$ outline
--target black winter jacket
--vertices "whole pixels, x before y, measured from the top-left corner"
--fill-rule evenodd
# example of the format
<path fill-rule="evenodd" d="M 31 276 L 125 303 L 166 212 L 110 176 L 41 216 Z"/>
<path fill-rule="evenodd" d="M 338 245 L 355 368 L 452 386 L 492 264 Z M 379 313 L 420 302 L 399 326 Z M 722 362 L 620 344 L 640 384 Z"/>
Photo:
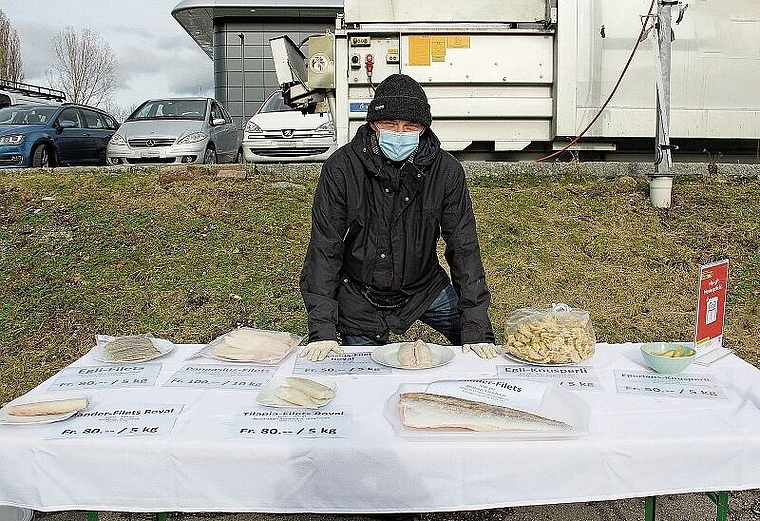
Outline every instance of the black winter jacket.
<path fill-rule="evenodd" d="M 445 255 L 459 299 L 462 343 L 493 342 L 494 336 L 488 314 L 490 295 L 485 282 L 471 201 L 461 164 L 441 147 L 438 139 L 429 128 L 423 134 L 413 162 L 393 163 L 377 153 L 374 132 L 365 123 L 350 143 L 340 148 L 324 163 L 313 201 L 311 237 L 301 275 L 300 285 L 308 316 L 310 341 L 338 339 L 338 334 L 368 336 L 387 342 L 389 331 L 402 334 L 425 312 L 449 281 L 449 277 L 438 261 L 437 244 L 441 235 L 446 243 Z M 371 305 L 361 293 L 366 285 L 405 303 L 396 310 L 379 309 Z"/>

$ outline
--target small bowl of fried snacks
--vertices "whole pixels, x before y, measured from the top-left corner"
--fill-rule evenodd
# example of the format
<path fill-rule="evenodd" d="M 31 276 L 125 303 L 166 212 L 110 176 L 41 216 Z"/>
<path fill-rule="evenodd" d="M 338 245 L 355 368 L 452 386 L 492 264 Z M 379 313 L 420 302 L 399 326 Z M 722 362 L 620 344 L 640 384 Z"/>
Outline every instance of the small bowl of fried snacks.
<path fill-rule="evenodd" d="M 658 373 L 665 374 L 675 374 L 680 372 L 687 368 L 693 362 L 696 352 L 689 342 L 652 342 L 641 345 L 641 351 L 644 359 L 648 366 Z"/>

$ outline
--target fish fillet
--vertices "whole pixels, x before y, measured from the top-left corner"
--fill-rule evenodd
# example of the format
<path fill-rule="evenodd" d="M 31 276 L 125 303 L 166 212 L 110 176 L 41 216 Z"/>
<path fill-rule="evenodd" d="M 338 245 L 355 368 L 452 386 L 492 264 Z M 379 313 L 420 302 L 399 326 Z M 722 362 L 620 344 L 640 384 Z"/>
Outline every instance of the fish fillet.
<path fill-rule="evenodd" d="M 409 392 L 400 394 L 398 404 L 401 423 L 408 427 L 423 429 L 450 428 L 459 428 L 477 431 L 494 431 L 501 430 L 547 432 L 560 432 L 573 430 L 571 426 L 563 422 L 507 407 L 492 405 L 460 398 L 423 392 Z"/>
<path fill-rule="evenodd" d="M 117 338 L 105 344 L 104 349 L 108 356 L 114 361 L 121 362 L 138 361 L 156 357 L 161 354 L 161 351 L 155 347 L 150 338 L 139 336 L 126 336 Z"/>
<path fill-rule="evenodd" d="M 12 406 L 8 410 L 8 415 L 25 417 L 55 415 L 73 412 L 85 409 L 88 405 L 88 400 L 85 398 L 73 398 L 71 399 L 63 399 L 29 403 Z"/>
<path fill-rule="evenodd" d="M 297 388 L 286 386 L 278 386 L 275 391 L 276 396 L 281 399 L 292 404 L 309 408 L 316 408 L 318 404 L 309 394 Z"/>
<path fill-rule="evenodd" d="M 288 386 L 292 387 L 304 392 L 317 402 L 320 403 L 325 403 L 330 400 L 335 396 L 335 391 L 328 386 L 316 381 L 304 378 L 296 377 L 286 377 L 285 380 Z"/>
<path fill-rule="evenodd" d="M 292 346 L 282 338 L 253 331 L 241 330 L 235 330 L 226 334 L 221 342 L 214 347 L 213 354 L 218 357 L 234 361 L 269 362 L 277 361 L 285 356 Z"/>
<path fill-rule="evenodd" d="M 432 364 L 432 353 L 430 348 L 423 340 L 416 340 L 418 341 L 402 343 L 399 347 L 397 355 L 400 364 L 404 367 L 430 367 Z"/>

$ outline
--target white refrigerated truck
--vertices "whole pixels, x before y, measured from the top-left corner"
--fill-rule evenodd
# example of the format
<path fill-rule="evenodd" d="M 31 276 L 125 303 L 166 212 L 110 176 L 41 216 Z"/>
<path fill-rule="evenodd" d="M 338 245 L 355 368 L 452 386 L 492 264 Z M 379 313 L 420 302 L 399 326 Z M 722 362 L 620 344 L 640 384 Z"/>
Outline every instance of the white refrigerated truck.
<path fill-rule="evenodd" d="M 390 74 L 399 72 L 414 77 L 426 89 L 432 109 L 434 129 L 446 150 L 507 153 L 538 156 L 560 148 L 585 128 L 602 106 L 617 81 L 644 23 L 653 24 L 646 17 L 652 0 L 471 0 L 467 2 L 444 2 L 440 0 L 345 0 L 343 13 L 337 17 L 335 30 L 309 39 L 307 57 L 286 37 L 271 39 L 275 67 L 289 103 L 306 111 L 333 111 L 338 145 L 348 142 L 364 119 L 374 86 Z M 709 150 L 755 155 L 760 142 L 760 98 L 757 94 L 760 75 L 760 3 L 756 0 L 687 0 L 675 9 L 671 60 L 670 137 L 684 152 Z M 641 43 L 614 98 L 574 149 L 601 154 L 652 149 L 655 131 L 656 37 L 651 36 Z"/>

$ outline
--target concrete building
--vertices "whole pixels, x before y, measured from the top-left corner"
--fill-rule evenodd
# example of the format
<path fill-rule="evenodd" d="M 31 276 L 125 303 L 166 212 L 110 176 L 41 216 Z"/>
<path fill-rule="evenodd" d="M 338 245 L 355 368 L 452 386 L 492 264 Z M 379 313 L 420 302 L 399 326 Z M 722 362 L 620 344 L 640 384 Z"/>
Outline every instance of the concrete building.
<path fill-rule="evenodd" d="M 274 70 L 269 43 L 270 38 L 286 34 L 295 42 L 300 43 L 310 35 L 319 34 L 335 27 L 335 17 L 343 8 L 343 0 L 246 0 L 230 1 L 208 0 L 183 0 L 172 9 L 172 15 L 214 63 L 215 98 L 223 103 L 241 127 L 271 92 L 279 87 Z"/>

